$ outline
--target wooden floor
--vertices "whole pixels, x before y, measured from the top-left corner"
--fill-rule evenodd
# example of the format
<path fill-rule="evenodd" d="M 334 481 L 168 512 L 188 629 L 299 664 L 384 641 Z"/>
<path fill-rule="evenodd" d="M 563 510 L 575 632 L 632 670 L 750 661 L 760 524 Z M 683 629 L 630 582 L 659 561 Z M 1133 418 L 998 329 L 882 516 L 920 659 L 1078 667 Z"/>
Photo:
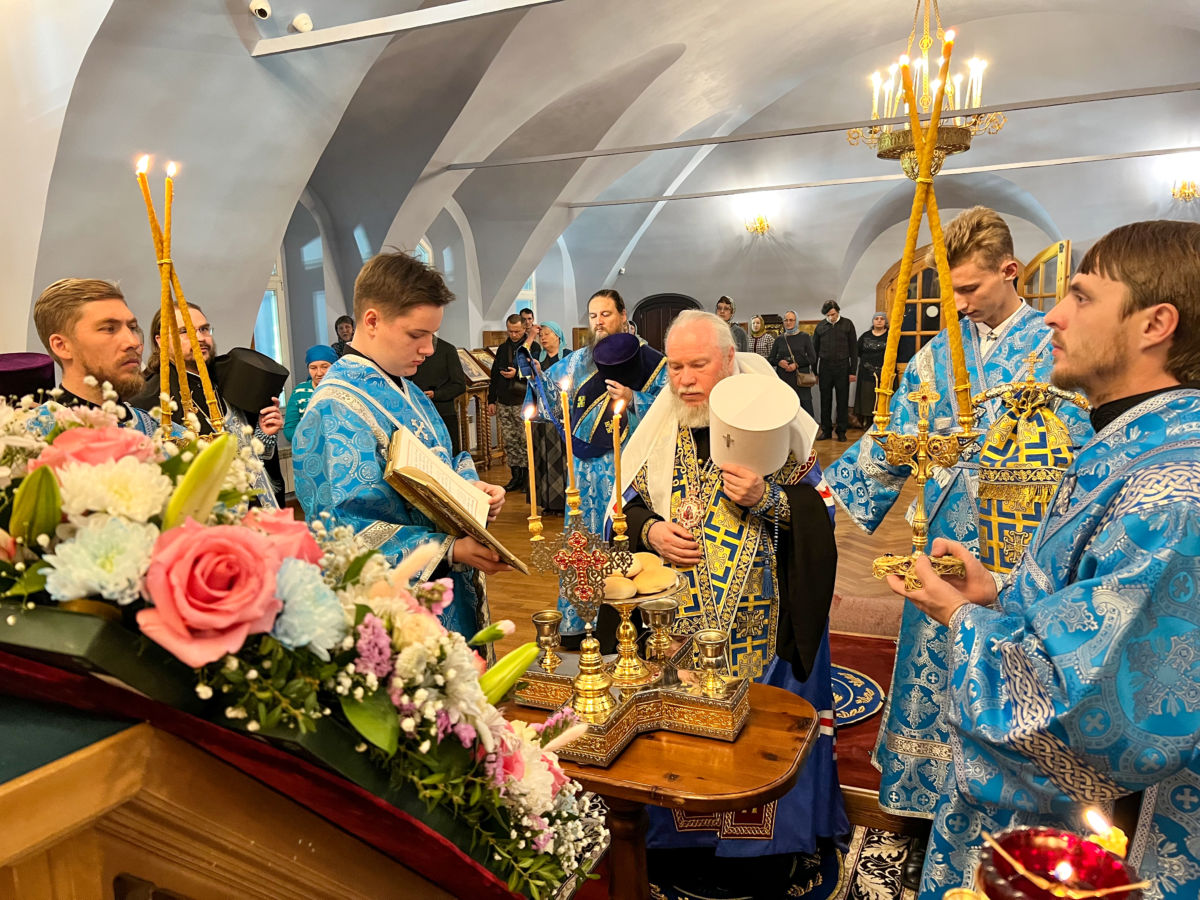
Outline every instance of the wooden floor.
<path fill-rule="evenodd" d="M 910 484 L 874 535 L 866 535 L 840 509 L 835 519 L 839 558 L 835 593 L 849 597 L 898 609 L 899 599 L 871 575 L 871 560 L 884 552 L 904 552 L 910 544 L 909 531 L 903 516 L 915 489 Z M 509 618 L 517 625 L 517 633 L 496 646 L 501 654 L 534 637 L 530 616 L 537 611 L 555 607 L 557 592 L 557 577 L 532 572 L 528 577 L 514 571 L 488 578 L 488 594 L 493 620 Z M 527 559 L 529 508 L 523 493 L 513 493 L 491 529 L 508 546 Z M 823 466 L 828 466 L 852 444 L 824 440 L 818 444 L 818 458 Z M 509 469 L 501 464 L 479 472 L 484 480 L 503 485 L 509 480 Z M 561 531 L 562 516 L 543 516 L 544 533 L 551 535 Z M 853 618 L 832 621 L 834 629 L 850 632 L 871 630 L 855 627 Z M 850 441 L 857 440 L 863 432 L 850 430 Z"/>

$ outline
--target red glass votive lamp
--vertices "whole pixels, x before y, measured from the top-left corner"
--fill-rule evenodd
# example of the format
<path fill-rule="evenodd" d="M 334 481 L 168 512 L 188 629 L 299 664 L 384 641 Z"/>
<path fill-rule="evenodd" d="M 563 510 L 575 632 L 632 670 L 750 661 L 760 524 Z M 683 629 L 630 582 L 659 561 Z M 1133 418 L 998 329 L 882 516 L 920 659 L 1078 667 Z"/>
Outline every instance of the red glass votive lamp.
<path fill-rule="evenodd" d="M 985 845 L 981 854 L 977 887 L 988 900 L 1059 900 L 1093 891 L 1135 884 L 1140 879 L 1124 859 L 1081 836 L 1051 828 L 1015 828 L 993 836 L 1004 851 L 1029 872 L 1049 882 L 1049 886 L 1040 886 L 1021 873 L 991 845 Z M 1138 887 L 1105 895 L 1105 900 L 1142 900 L 1144 894 Z"/>

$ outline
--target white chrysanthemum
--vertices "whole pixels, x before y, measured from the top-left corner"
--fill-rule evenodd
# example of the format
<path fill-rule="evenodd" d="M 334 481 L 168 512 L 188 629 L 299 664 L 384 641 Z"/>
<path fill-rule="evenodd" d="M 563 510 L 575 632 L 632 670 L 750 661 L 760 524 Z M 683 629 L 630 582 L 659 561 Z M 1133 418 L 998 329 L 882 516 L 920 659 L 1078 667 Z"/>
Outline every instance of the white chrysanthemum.
<path fill-rule="evenodd" d="M 78 530 L 72 539 L 60 544 L 53 553 L 43 557 L 51 568 L 46 577 L 46 589 L 53 599 L 59 602 L 97 595 L 124 605 L 139 597 L 141 580 L 150 563 L 152 549 L 159 534 L 157 527 L 102 515 L 90 517 L 86 525 Z"/>
<path fill-rule="evenodd" d="M 134 457 L 128 456 L 116 461 L 96 465 L 68 464 L 59 471 L 63 510 L 69 516 L 80 516 L 92 512 L 101 512 L 130 519 L 136 522 L 144 522 L 161 513 L 174 488 L 173 484 L 155 463 L 141 463 Z"/>

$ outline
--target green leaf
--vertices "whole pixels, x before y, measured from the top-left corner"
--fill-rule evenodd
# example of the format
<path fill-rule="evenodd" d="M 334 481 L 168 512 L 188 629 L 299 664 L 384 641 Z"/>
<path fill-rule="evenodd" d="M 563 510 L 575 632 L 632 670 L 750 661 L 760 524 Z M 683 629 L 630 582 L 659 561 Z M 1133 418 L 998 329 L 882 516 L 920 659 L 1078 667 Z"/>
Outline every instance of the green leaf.
<path fill-rule="evenodd" d="M 10 521 L 10 532 L 13 537 L 23 539 L 26 546 L 32 549 L 37 547 L 36 538 L 43 534 L 52 535 L 62 519 L 61 496 L 56 476 L 50 467 L 43 466 L 36 469 L 23 479 L 14 494 L 12 515 Z"/>
<path fill-rule="evenodd" d="M 342 578 L 342 584 L 346 586 L 352 585 L 356 583 L 369 559 L 380 552 L 378 549 L 373 549 L 359 556 L 352 560 Z"/>
<path fill-rule="evenodd" d="M 235 438 L 229 434 L 223 434 L 218 436 L 194 458 L 169 499 L 163 521 L 164 531 L 182 524 L 189 517 L 202 524 L 206 522 L 216 503 L 226 475 L 238 449 Z"/>
<path fill-rule="evenodd" d="M 349 697 L 340 697 L 342 711 L 353 728 L 365 739 L 385 752 L 389 757 L 395 754 L 398 746 L 400 732 L 399 717 L 386 691 L 378 690 L 373 693 L 365 696 L 362 701 L 356 701 Z"/>
<path fill-rule="evenodd" d="M 355 616 L 354 625 L 356 628 L 361 625 L 366 615 L 372 612 L 372 608 L 364 604 L 355 604 Z"/>
<path fill-rule="evenodd" d="M 37 560 L 24 571 L 13 585 L 1 596 L 8 597 L 25 597 L 44 590 L 46 581 L 46 571 L 51 567 L 42 560 Z"/>

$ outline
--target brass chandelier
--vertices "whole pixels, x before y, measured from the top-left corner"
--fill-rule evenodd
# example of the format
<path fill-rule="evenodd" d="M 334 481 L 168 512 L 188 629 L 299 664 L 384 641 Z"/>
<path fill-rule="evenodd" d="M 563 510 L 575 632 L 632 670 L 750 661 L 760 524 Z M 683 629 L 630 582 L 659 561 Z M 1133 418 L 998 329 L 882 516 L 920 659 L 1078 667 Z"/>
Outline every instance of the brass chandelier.
<path fill-rule="evenodd" d="M 937 0 L 917 0 L 912 29 L 908 38 L 905 54 L 888 68 L 886 79 L 878 70 L 871 75 L 873 93 L 871 119 L 888 119 L 908 113 L 899 74 L 902 63 L 911 63 L 918 114 L 928 120 L 932 99 L 939 87 L 936 79 L 931 80 L 929 53 L 935 37 L 940 41 L 953 40 L 953 32 L 944 32 Z M 951 77 L 945 87 L 946 119 L 938 127 L 933 159 L 932 174 L 939 172 L 946 156 L 969 150 L 973 136 L 981 133 L 994 134 L 1002 129 L 1007 119 L 1001 112 L 984 113 L 970 112 L 981 107 L 983 75 L 988 63 L 973 57 L 967 64 L 967 81 L 964 88 L 962 73 Z M 875 148 L 879 159 L 899 159 L 906 176 L 916 181 L 918 164 L 912 129 L 907 122 L 902 125 L 875 125 L 851 129 L 846 133 L 850 145 L 864 144 Z M 923 8 L 924 12 L 922 32 L 917 55 L 913 57 L 913 44 Z M 935 30 L 931 36 L 931 11 Z"/>

